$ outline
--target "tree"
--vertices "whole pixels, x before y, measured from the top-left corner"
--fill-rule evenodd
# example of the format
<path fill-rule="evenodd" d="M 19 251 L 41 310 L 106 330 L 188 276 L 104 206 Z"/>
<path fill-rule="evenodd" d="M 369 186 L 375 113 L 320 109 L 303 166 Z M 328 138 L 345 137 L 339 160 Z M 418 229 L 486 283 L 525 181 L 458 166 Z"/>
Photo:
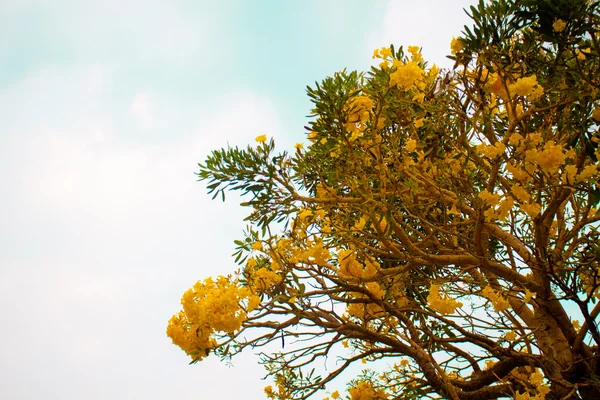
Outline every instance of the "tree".
<path fill-rule="evenodd" d="M 327 393 L 321 390 L 356 363 L 366 362 L 363 371 L 348 381 L 347 399 L 492 399 L 509 396 L 519 399 L 600 399 L 600 337 L 597 320 L 600 313 L 599 172 L 599 16 L 597 0 L 499 0 L 481 3 L 467 11 L 475 24 L 451 43 L 455 69 L 446 72 L 425 63 L 418 47 L 376 49 L 374 56 L 382 62 L 367 73 L 341 71 L 306 90 L 315 106 L 307 129 L 310 146 L 297 145 L 295 151 L 276 153 L 274 141 L 261 134 L 255 146 L 215 150 L 199 168 L 199 177 L 215 197 L 235 189 L 245 196 L 249 225 L 233 256 L 241 269 L 229 276 L 197 282 L 182 298 L 183 309 L 168 322 L 167 334 L 196 362 L 213 353 L 226 360 L 244 350 L 279 347 L 277 351 L 264 351 L 260 356 L 276 386 L 264 389 L 270 399 L 303 399 Z"/>

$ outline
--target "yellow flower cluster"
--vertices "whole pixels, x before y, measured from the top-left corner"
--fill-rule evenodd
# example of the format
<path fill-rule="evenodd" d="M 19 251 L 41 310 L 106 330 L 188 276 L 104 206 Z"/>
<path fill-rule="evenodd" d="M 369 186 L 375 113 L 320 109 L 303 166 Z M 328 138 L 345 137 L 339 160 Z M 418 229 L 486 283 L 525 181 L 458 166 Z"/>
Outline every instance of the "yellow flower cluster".
<path fill-rule="evenodd" d="M 491 301 L 495 311 L 498 312 L 508 309 L 510 306 L 509 302 L 503 297 L 497 293 L 488 285 L 482 290 L 481 294 L 489 300 Z"/>
<path fill-rule="evenodd" d="M 488 79 L 485 86 L 492 94 L 496 95 L 505 100 L 508 98 L 507 94 L 504 80 L 502 76 L 495 72 L 488 74 Z"/>
<path fill-rule="evenodd" d="M 553 23 L 553 30 L 556 32 L 561 32 L 565 29 L 567 24 L 564 20 L 560 19 L 556 19 Z"/>
<path fill-rule="evenodd" d="M 463 50 L 464 46 L 461 39 L 459 38 L 453 38 L 450 45 L 452 54 L 456 54 L 462 50 Z"/>
<path fill-rule="evenodd" d="M 378 318 L 382 318 L 386 316 L 386 313 L 384 309 L 378 305 L 373 303 L 352 303 L 347 306 L 346 312 L 347 316 L 351 316 L 365 322 Z"/>
<path fill-rule="evenodd" d="M 439 285 L 432 284 L 430 288 L 430 292 L 427 298 L 428 306 L 444 315 L 453 314 L 457 308 L 463 307 L 463 304 L 451 298 L 442 296 L 439 292 Z"/>
<path fill-rule="evenodd" d="M 340 395 L 338 391 L 337 390 L 331 393 L 331 398 L 335 400 L 339 399 L 340 397 Z M 329 397 L 325 397 L 325 398 L 322 399 L 324 400 L 329 400 Z"/>
<path fill-rule="evenodd" d="M 391 57 L 392 55 L 391 49 L 387 47 L 381 47 L 383 48 L 375 49 L 374 51 L 373 58 L 383 58 L 383 59 Z"/>
<path fill-rule="evenodd" d="M 282 277 L 275 271 L 281 270 L 279 264 L 273 261 L 270 269 L 263 267 L 251 272 L 251 278 L 250 285 L 258 291 L 260 292 L 264 292 L 268 290 L 275 285 L 282 281 Z"/>
<path fill-rule="evenodd" d="M 476 147 L 477 151 L 485 156 L 490 158 L 494 158 L 503 155 L 507 147 L 501 142 L 497 142 L 493 145 L 489 145 L 482 143 Z"/>
<path fill-rule="evenodd" d="M 520 208 L 525 212 L 532 218 L 536 217 L 540 213 L 541 209 L 541 205 L 536 203 L 530 203 L 528 204 L 522 204 L 521 203 Z"/>
<path fill-rule="evenodd" d="M 494 194 L 490 193 L 487 189 L 485 189 L 478 194 L 478 197 L 483 200 L 485 204 L 493 207 L 494 206 L 499 203 L 500 199 L 500 195 L 494 193 Z"/>
<path fill-rule="evenodd" d="M 351 98 L 344 108 L 347 113 L 347 122 L 345 126 L 348 131 L 352 133 L 351 140 L 352 141 L 361 136 L 361 132 L 365 128 L 365 124 L 369 119 L 374 103 L 369 97 L 361 95 Z"/>
<path fill-rule="evenodd" d="M 505 220 L 508 216 L 514 205 L 514 200 L 511 198 L 506 198 L 501 201 L 497 207 L 490 208 L 484 212 L 484 216 L 485 216 L 487 220 L 492 220 L 496 219 L 501 220 Z"/>
<path fill-rule="evenodd" d="M 545 172 L 551 175 L 557 173 L 558 169 L 565 163 L 566 156 L 562 145 L 557 145 L 551 142 L 547 142 L 544 147 L 544 148 L 539 154 L 537 158 L 537 162 L 540 168 Z"/>
<path fill-rule="evenodd" d="M 546 396 L 550 391 L 550 387 L 543 382 L 544 377 L 542 373 L 538 371 L 534 371 L 529 377 L 527 381 L 535 387 L 535 391 L 536 393 L 532 395 L 526 392 L 524 393 L 517 392 L 515 396 L 515 400 L 545 400 Z"/>
<path fill-rule="evenodd" d="M 407 63 L 403 63 L 398 60 L 394 61 L 395 72 L 390 74 L 390 86 L 397 86 L 403 90 L 408 91 L 416 86 L 423 79 L 424 73 L 423 69 L 414 60 Z"/>
<path fill-rule="evenodd" d="M 375 389 L 371 383 L 367 381 L 359 381 L 356 385 L 350 388 L 348 392 L 351 400 L 385 400 L 389 398 L 383 389 Z"/>
<path fill-rule="evenodd" d="M 576 165 L 570 165 L 565 166 L 563 175 L 563 179 L 567 182 L 571 184 L 578 183 L 586 180 L 598 174 L 598 167 L 595 165 L 588 165 L 577 175 L 577 169 Z"/>
<path fill-rule="evenodd" d="M 524 170 L 522 169 L 518 166 L 514 164 L 507 163 L 506 168 L 507 172 L 511 174 L 516 181 L 525 182 L 531 180 L 531 176 Z"/>
<path fill-rule="evenodd" d="M 544 90 L 539 84 L 535 75 L 530 75 L 532 76 L 520 78 L 514 83 L 509 86 L 509 90 L 513 95 L 517 95 L 526 97 L 534 101 L 540 98 L 544 94 Z"/>
<path fill-rule="evenodd" d="M 408 140 L 405 145 L 405 150 L 408 152 L 413 152 L 416 148 L 417 145 L 416 140 L 412 139 L 410 140 Z"/>
<path fill-rule="evenodd" d="M 338 261 L 339 265 L 338 274 L 342 279 L 360 278 L 365 279 L 372 278 L 377 272 L 379 268 L 379 263 L 367 257 L 364 261 L 364 266 L 356 257 L 355 251 L 350 249 L 343 249 L 338 251 Z"/>
<path fill-rule="evenodd" d="M 408 50 L 409 53 L 411 53 L 411 59 L 416 62 L 418 62 L 422 60 L 422 55 L 421 55 L 419 46 L 408 46 L 407 50 Z"/>
<path fill-rule="evenodd" d="M 215 281 L 211 278 L 198 282 L 182 296 L 181 302 L 183 310 L 174 315 L 169 321 L 167 328 L 167 334 L 175 344 L 195 359 L 202 360 L 217 344 L 212 334 L 216 332 L 224 332 L 228 334 L 232 334 L 239 330 L 247 316 L 246 312 L 250 311 L 258 305 L 257 297 L 248 290 L 240 287 L 236 281 L 232 281 L 225 277 L 221 276 Z M 245 309 L 242 305 L 243 300 L 247 302 Z"/>
<path fill-rule="evenodd" d="M 511 191 L 515 198 L 520 202 L 524 203 L 529 201 L 531 197 L 528 191 L 519 184 L 515 184 L 511 187 Z"/>
<path fill-rule="evenodd" d="M 329 261 L 332 257 L 332 256 L 328 249 L 324 247 L 324 243 L 320 240 L 316 240 L 316 241 L 308 243 L 308 247 L 303 251 L 297 252 L 296 258 L 300 261 L 309 264 L 315 264 L 321 266 L 330 266 Z"/>
<path fill-rule="evenodd" d="M 291 399 L 289 391 L 286 389 L 284 384 L 281 381 L 277 383 L 277 390 L 273 389 L 273 388 L 270 384 L 264 388 L 264 392 L 268 399 L 277 400 L 286 400 Z"/>
<path fill-rule="evenodd" d="M 350 316 L 354 317 L 366 322 L 372 319 L 386 316 L 385 310 L 377 304 L 371 303 L 350 303 L 345 312 Z M 385 292 L 377 282 L 369 282 L 365 284 L 365 288 L 371 293 L 371 295 L 377 299 L 383 299 L 385 295 Z M 359 299 L 368 299 L 369 297 L 361 293 L 358 293 L 353 297 Z"/>
<path fill-rule="evenodd" d="M 504 336 L 505 340 L 512 342 L 513 341 L 516 339 L 516 333 L 513 331 L 507 331 Z"/>

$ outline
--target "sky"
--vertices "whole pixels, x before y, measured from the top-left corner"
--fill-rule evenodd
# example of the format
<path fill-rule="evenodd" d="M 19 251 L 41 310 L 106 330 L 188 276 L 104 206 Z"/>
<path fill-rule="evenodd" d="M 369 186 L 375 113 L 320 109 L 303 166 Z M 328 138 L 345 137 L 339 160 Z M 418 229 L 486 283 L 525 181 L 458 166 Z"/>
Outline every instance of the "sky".
<path fill-rule="evenodd" d="M 0 0 L 0 224 L 0 399 L 162 399 L 179 398 L 264 400 L 264 371 L 251 351 L 234 359 L 232 368 L 211 357 L 190 367 L 185 353 L 170 343 L 164 331 L 169 317 L 179 310 L 181 294 L 198 280 L 234 271 L 233 240 L 241 238 L 246 213 L 234 195 L 225 202 L 211 199 L 193 173 L 211 150 L 230 145 L 246 146 L 262 133 L 275 138 L 279 150 L 289 149 L 297 142 L 306 142 L 304 129 L 311 106 L 304 88 L 342 69 L 368 70 L 374 48 L 390 45 L 422 45 L 425 60 L 450 68 L 449 43 L 469 21 L 463 10 L 471 0 L 396 0 L 258 1 L 59 0 Z"/>

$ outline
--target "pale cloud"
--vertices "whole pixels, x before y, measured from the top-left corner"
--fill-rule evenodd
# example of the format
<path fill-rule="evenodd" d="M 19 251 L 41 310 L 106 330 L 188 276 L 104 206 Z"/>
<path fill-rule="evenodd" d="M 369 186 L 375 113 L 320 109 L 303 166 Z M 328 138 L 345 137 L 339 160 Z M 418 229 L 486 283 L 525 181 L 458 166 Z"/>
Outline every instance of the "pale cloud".
<path fill-rule="evenodd" d="M 22 399 L 39 397 L 42 392 L 50 399 L 161 398 L 196 395 L 206 398 L 252 398 L 262 398 L 261 379 L 263 372 L 252 355 L 236 361 L 238 368 L 230 369 L 214 360 L 189 368 L 184 354 L 169 343 L 164 331 L 169 316 L 178 310 L 180 295 L 198 279 L 232 272 L 233 239 L 241 236 L 243 213 L 232 195 L 226 204 L 211 200 L 193 174 L 210 150 L 221 146 L 254 144 L 254 137 L 263 130 L 277 136 L 282 129 L 276 104 L 265 95 L 243 90 L 229 90 L 199 105 L 171 103 L 155 91 L 140 101 L 164 120 L 164 125 L 178 125 L 182 131 L 167 142 L 136 132 L 136 128 L 126 124 L 129 109 L 108 111 L 101 106 L 107 103 L 115 83 L 112 76 L 88 65 L 66 71 L 59 69 L 44 70 L 13 85 L 0 96 L 2 103 L 11 105 L 3 111 L 0 143 L 7 156 L 1 160 L 0 180 L 9 184 L 10 198 L 0 198 L 0 218 L 6 222 L 0 230 L 3 247 L 0 258 L 0 313 L 8 329 L 0 332 L 2 355 L 0 370 L 11 382 L 0 387 L 1 398 Z M 221 385 L 223 374 L 241 385 Z M 54 96 L 61 97 L 61 107 L 56 107 Z M 159 136 L 171 134 L 166 127 Z M 26 115 L 35 115 L 35 121 L 27 120 Z"/>
<path fill-rule="evenodd" d="M 22 33 L 18 21 L 23 20 L 38 21 L 43 16 L 40 24 L 32 25 L 30 34 L 42 41 L 55 52 L 74 55 L 80 60 L 109 60 L 115 63 L 121 63 L 125 61 L 130 65 L 134 62 L 180 64 L 197 57 L 212 45 L 214 32 L 221 22 L 221 14 L 215 12 L 216 6 L 211 2 L 190 3 L 182 1 L 140 0 L 92 0 L 80 1 L 60 0 L 49 2 L 42 0 L 18 0 L 0 4 L 0 20 L 6 35 Z M 0 40 L 0 55 L 3 47 L 13 45 L 12 40 Z"/>
<path fill-rule="evenodd" d="M 151 101 L 149 92 L 141 92 L 134 95 L 130 105 L 129 110 L 136 123 L 140 128 L 145 129 L 153 128 L 155 125 L 155 118 L 154 111 L 151 111 Z"/>

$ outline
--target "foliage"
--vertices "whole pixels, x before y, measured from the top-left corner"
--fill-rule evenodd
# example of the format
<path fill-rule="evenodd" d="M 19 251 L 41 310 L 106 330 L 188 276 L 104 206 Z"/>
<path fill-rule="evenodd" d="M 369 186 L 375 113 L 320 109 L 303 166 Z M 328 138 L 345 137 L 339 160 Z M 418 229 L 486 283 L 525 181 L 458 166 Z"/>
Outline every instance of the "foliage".
<path fill-rule="evenodd" d="M 199 168 L 199 177 L 215 197 L 233 189 L 246 195 L 249 227 L 234 256 L 242 268 L 232 276 L 199 282 L 183 296 L 183 309 L 169 322 L 168 335 L 196 362 L 212 352 L 226 360 L 247 348 L 258 349 L 281 343 L 281 352 L 264 351 L 260 356 L 276 386 L 264 389 L 270 399 L 305 399 L 318 393 L 356 363 L 365 362 L 363 371 L 348 383 L 346 398 L 353 400 L 439 398 L 463 399 L 600 398 L 600 336 L 596 321 L 600 312 L 599 176 L 599 2 L 576 0 L 501 0 L 474 6 L 467 11 L 475 23 L 451 43 L 454 70 L 442 71 L 424 61 L 418 47 L 377 49 L 374 55 L 381 63 L 366 73 L 341 71 L 306 90 L 314 105 L 307 135 L 311 145 L 276 154 L 274 141 L 259 135 L 256 146 L 215 150 Z M 576 309 L 583 323 L 571 317 Z"/>

